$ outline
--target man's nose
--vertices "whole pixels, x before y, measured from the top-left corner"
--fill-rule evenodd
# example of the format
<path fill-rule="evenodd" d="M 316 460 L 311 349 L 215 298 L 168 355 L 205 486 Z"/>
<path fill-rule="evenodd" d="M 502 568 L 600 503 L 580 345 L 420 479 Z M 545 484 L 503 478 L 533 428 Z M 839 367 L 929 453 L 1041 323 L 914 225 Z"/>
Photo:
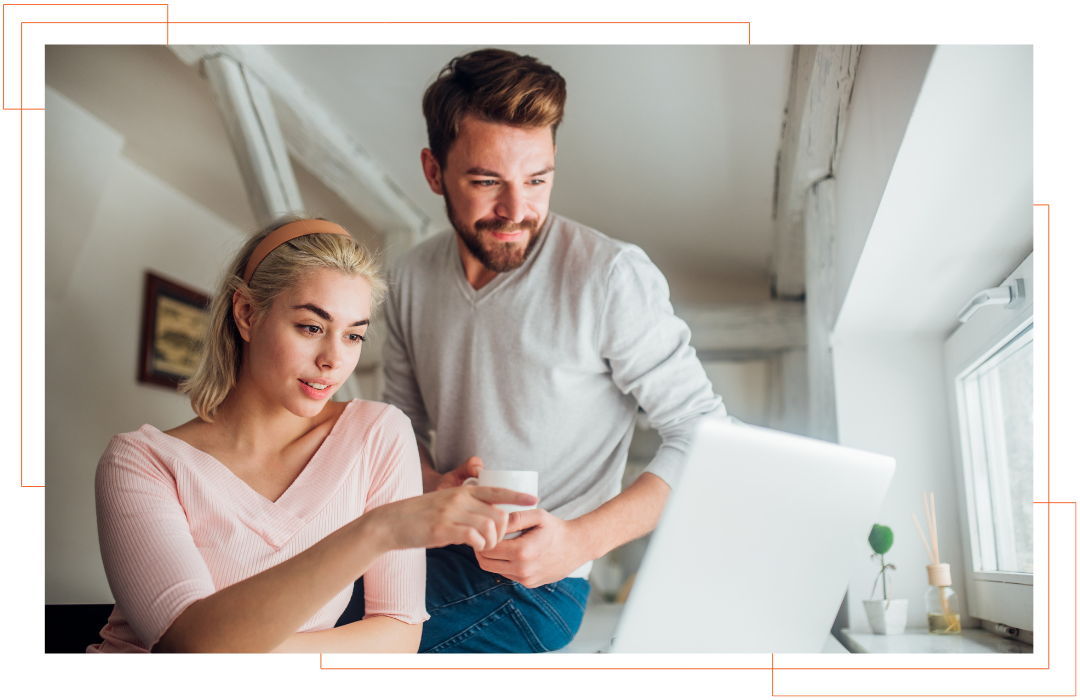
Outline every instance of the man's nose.
<path fill-rule="evenodd" d="M 500 218 L 509 220 L 515 223 L 519 223 L 523 221 L 527 215 L 528 209 L 526 198 L 523 189 L 519 186 L 511 185 L 507 185 L 500 194 L 496 208 L 495 213 Z"/>

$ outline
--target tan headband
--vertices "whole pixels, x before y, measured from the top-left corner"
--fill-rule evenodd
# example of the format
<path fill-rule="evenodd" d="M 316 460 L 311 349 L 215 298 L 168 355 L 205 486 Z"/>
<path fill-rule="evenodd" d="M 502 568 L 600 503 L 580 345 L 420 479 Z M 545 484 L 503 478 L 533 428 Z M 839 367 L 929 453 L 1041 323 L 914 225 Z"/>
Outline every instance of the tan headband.
<path fill-rule="evenodd" d="M 331 222 L 315 219 L 308 219 L 287 224 L 276 229 L 260 242 L 249 259 L 243 277 L 245 284 L 249 284 L 252 276 L 259 265 L 268 254 L 282 244 L 298 237 L 311 234 L 321 233 L 351 236 L 344 228 Z"/>

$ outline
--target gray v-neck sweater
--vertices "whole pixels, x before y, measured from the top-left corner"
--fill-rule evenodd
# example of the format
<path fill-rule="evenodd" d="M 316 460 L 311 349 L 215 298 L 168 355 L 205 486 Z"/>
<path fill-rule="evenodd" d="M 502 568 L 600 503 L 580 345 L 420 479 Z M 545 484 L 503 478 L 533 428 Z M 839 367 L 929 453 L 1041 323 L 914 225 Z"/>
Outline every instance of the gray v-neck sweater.
<path fill-rule="evenodd" d="M 704 414 L 726 415 L 691 345 L 689 327 L 673 313 L 666 279 L 641 249 L 551 213 L 541 231 L 541 239 L 524 265 L 474 290 L 467 281 L 453 231 L 434 237 L 406 253 L 390 273 L 390 293 L 386 304 L 385 399 L 409 416 L 419 439 L 430 447 L 430 431 L 436 432 L 435 468 L 444 474 L 476 454 L 488 469 L 538 470 L 540 507 L 567 521 L 592 510 L 619 493 L 637 409 L 640 405 L 664 441 L 647 470 L 673 485 L 685 461 L 695 424 Z"/>

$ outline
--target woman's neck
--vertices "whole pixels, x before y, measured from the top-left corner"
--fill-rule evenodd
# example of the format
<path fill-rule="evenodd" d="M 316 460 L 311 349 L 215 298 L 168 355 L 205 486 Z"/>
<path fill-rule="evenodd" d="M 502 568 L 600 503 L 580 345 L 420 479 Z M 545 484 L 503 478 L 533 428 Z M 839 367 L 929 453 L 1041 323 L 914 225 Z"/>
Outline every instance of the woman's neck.
<path fill-rule="evenodd" d="M 326 421 L 331 413 L 336 414 L 328 402 L 318 415 L 307 417 L 297 416 L 279 403 L 264 395 L 246 373 L 242 373 L 237 383 L 220 406 L 213 424 L 220 433 L 238 450 L 248 454 L 279 453 L 307 435 L 316 427 Z"/>

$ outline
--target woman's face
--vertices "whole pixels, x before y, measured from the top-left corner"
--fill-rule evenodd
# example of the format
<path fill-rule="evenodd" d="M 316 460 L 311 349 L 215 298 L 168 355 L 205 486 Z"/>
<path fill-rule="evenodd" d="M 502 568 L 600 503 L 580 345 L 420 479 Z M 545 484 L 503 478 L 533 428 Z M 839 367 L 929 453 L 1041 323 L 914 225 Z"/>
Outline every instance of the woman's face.
<path fill-rule="evenodd" d="M 329 399 L 354 370 L 360 355 L 363 336 L 368 331 L 371 307 L 371 288 L 366 280 L 330 270 L 318 270 L 301 278 L 299 283 L 276 298 L 265 316 L 251 328 L 246 361 L 251 380 L 268 399 L 275 401 L 297 416 L 309 417 L 317 415 Z"/>

